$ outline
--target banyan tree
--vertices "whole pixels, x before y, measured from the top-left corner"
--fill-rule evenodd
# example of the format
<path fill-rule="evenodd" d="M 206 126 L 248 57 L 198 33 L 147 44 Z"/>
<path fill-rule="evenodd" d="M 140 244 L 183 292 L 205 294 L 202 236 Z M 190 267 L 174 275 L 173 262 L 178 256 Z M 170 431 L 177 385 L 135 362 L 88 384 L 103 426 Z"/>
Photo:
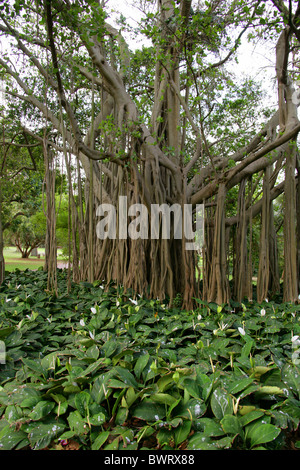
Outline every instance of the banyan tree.
<path fill-rule="evenodd" d="M 257 300 L 261 301 L 280 289 L 278 234 L 273 203 L 281 197 L 283 210 L 283 246 L 280 253 L 284 257 L 283 278 L 284 300 L 294 302 L 298 300 L 300 254 L 299 188 L 297 184 L 300 162 L 298 157 L 297 138 L 299 130 L 297 84 L 300 12 L 298 2 L 216 0 L 208 1 L 176 0 L 134 1 L 134 5 L 144 12 L 136 25 L 128 27 L 126 2 L 118 2 L 122 14 L 115 23 L 109 12 L 110 1 L 94 0 L 51 0 L 35 1 L 19 0 L 15 2 L 1 2 L 0 31 L 8 47 L 0 58 L 1 76 L 8 83 L 5 92 L 15 119 L 19 121 L 28 138 L 39 142 L 45 159 L 45 179 L 47 199 L 47 269 L 55 278 L 55 217 L 53 175 L 57 158 L 63 160 L 69 182 L 70 220 L 70 251 L 73 279 L 116 283 L 139 294 L 161 299 L 182 296 L 184 307 L 191 307 L 195 296 L 221 305 L 234 298 L 240 301 L 245 297 L 252 298 L 252 278 L 257 277 Z M 262 105 L 259 85 L 238 75 L 239 65 L 227 67 L 234 61 L 242 39 L 248 36 L 249 40 L 273 42 L 276 106 Z M 120 201 L 126 200 L 127 207 L 147 207 L 149 215 L 153 206 L 165 208 L 171 222 L 170 237 L 163 237 L 163 212 L 158 219 L 157 237 L 145 236 L 141 226 L 142 211 L 135 213 L 135 236 L 131 237 L 121 224 Z M 186 250 L 187 237 L 183 229 L 181 238 L 174 235 L 176 222 L 173 212 L 175 207 L 192 206 L 194 217 L 197 205 L 204 205 L 205 221 L 204 243 L 200 250 Z M 116 236 L 97 237 L 97 225 L 105 213 L 97 209 L 108 204 L 115 207 Z M 259 232 L 256 251 L 253 246 L 254 223 Z M 128 227 L 133 219 L 129 210 Z"/>

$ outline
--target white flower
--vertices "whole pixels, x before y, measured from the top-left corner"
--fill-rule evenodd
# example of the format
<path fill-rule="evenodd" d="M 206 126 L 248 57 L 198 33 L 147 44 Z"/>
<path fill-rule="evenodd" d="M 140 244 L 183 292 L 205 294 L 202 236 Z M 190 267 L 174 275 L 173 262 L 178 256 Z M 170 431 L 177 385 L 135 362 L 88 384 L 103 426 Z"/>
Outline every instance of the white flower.
<path fill-rule="evenodd" d="M 133 304 L 137 305 L 138 303 L 138 301 L 136 300 L 134 300 L 130 298 L 129 299 Z"/>
<path fill-rule="evenodd" d="M 83 319 L 80 320 L 80 325 L 83 326 L 85 326 L 85 323 Z"/>
<path fill-rule="evenodd" d="M 94 334 L 90 332 L 89 333 L 89 334 L 92 340 L 93 338 L 94 340 Z"/>
<path fill-rule="evenodd" d="M 261 316 L 265 316 L 266 312 L 264 308 L 263 309 L 262 308 L 260 312 Z"/>
<path fill-rule="evenodd" d="M 293 343 L 295 343 L 293 342 L 298 343 L 299 337 L 299 335 L 295 335 L 293 336 L 292 336 L 291 340 Z"/>
<path fill-rule="evenodd" d="M 203 319 L 202 318 L 202 315 L 198 315 L 197 318 L 199 320 Z"/>
<path fill-rule="evenodd" d="M 120 303 L 117 299 L 116 304 L 117 308 L 120 304 Z"/>
<path fill-rule="evenodd" d="M 266 297 L 265 301 L 268 303 L 268 299 Z"/>
<path fill-rule="evenodd" d="M 8 302 L 12 300 L 13 299 L 7 298 L 6 297 L 6 302 Z"/>
<path fill-rule="evenodd" d="M 96 314 L 96 308 L 95 307 L 91 307 L 91 312 L 94 314 Z"/>
<path fill-rule="evenodd" d="M 243 328 L 239 327 L 238 326 L 238 331 L 239 331 L 241 335 L 245 335 L 245 330 Z"/>

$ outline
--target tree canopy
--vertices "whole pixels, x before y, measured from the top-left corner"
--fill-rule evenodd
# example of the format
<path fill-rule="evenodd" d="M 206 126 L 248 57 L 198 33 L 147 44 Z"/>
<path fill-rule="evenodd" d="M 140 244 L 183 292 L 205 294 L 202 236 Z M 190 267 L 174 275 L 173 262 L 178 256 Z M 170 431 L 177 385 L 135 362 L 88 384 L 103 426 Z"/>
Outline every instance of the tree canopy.
<path fill-rule="evenodd" d="M 300 253 L 300 222 L 295 209 L 299 202 L 297 137 L 300 127 L 297 111 L 299 102 L 295 86 L 298 76 L 300 1 L 186 0 L 134 0 L 134 6 L 139 8 L 141 19 L 132 27 L 127 20 L 125 7 L 119 18 L 111 14 L 109 0 L 45 0 L 41 2 L 17 1 L 0 3 L 0 32 L 9 44 L 9 50 L 0 57 L 0 70 L 10 112 L 27 137 L 40 144 L 44 156 L 48 215 L 48 253 L 55 245 L 55 159 L 59 154 L 64 162 L 69 183 L 70 233 L 74 281 L 82 279 L 113 281 L 138 293 L 160 298 L 182 296 L 185 306 L 191 306 L 197 296 L 223 305 L 233 296 L 239 300 L 245 296 L 252 298 L 252 275 L 257 263 L 257 299 L 261 300 L 280 289 L 280 274 L 278 266 L 278 235 L 274 221 L 273 201 L 284 193 L 284 297 L 290 301 L 298 301 Z M 143 204 L 149 209 L 154 204 L 167 207 L 205 204 L 205 244 L 201 252 L 185 250 L 185 239 L 116 238 L 97 239 L 97 206 L 105 203 L 114 205 L 119 211 L 119 196 L 127 196 L 128 206 Z M 232 67 L 243 37 L 251 41 L 265 41 L 266 36 L 274 46 L 274 76 L 277 86 L 277 106 L 263 104 L 263 91 L 259 82 L 240 76 L 238 62 Z M 253 259 L 254 219 L 260 215 L 257 259 Z M 126 38 L 133 35 L 141 40 L 133 45 Z M 56 265 L 49 254 L 49 269 Z M 11 132 L 7 125 L 3 133 Z"/>

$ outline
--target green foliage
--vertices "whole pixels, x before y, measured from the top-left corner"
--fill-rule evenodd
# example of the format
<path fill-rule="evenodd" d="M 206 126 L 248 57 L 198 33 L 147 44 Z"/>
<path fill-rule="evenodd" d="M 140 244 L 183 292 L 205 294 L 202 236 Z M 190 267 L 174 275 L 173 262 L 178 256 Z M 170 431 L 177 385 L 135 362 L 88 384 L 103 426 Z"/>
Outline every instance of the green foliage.
<path fill-rule="evenodd" d="M 58 270 L 59 294 L 57 298 L 46 293 L 47 273 L 26 271 L 11 274 L 0 289 L 0 339 L 6 346 L 6 364 L 0 367 L 0 444 L 3 449 L 31 449 L 61 448 L 61 444 L 73 442 L 81 449 L 200 449 L 277 449 L 285 447 L 286 434 L 297 430 L 300 419 L 299 407 L 300 393 L 299 370 L 295 354 L 300 328 L 298 316 L 300 307 L 290 304 L 265 303 L 261 305 L 253 303 L 219 306 L 200 301 L 197 310 L 186 312 L 176 307 L 170 309 L 157 301 L 140 298 L 136 301 L 111 286 L 106 293 L 99 282 L 72 285 L 71 294 L 66 294 L 66 273 Z"/>

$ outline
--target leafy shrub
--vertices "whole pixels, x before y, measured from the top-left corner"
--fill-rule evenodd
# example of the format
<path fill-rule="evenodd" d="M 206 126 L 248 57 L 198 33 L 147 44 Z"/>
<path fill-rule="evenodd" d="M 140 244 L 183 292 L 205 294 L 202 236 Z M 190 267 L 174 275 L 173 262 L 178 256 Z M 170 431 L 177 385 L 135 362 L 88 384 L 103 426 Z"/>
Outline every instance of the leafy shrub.
<path fill-rule="evenodd" d="M 57 298 L 46 292 L 47 274 L 43 272 L 16 272 L 8 276 L 0 291 L 0 340 L 5 343 L 6 363 L 0 366 L 0 448 L 5 449 L 62 449 L 72 445 L 84 449 L 220 449 L 286 449 L 286 435 L 295 434 L 300 420 L 300 378 L 297 351 L 300 329 L 298 313 L 300 306 L 270 302 L 237 304 L 222 307 L 198 300 L 199 308 L 186 312 L 177 307 L 170 309 L 157 301 L 142 299 L 134 300 L 120 289 L 110 288 L 106 293 L 99 282 L 74 284 L 70 294 L 66 290 L 66 272 L 59 271 L 59 294 Z"/>

